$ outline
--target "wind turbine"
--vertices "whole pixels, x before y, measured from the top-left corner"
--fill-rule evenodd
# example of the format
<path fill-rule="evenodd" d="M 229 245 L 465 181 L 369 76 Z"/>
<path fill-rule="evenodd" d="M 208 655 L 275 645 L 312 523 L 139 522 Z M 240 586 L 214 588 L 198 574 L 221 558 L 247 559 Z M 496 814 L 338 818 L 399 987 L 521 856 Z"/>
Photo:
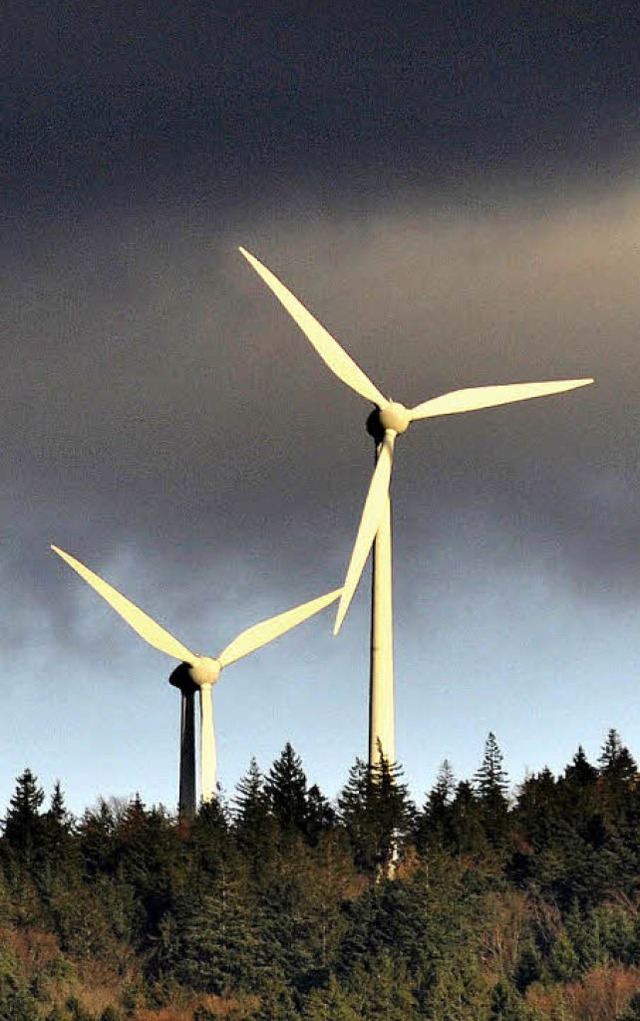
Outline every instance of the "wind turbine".
<path fill-rule="evenodd" d="M 336 600 L 342 592 L 338 589 L 259 623 L 243 631 L 214 658 L 193 653 L 143 611 L 75 558 L 53 544 L 52 549 L 90 585 L 149 645 L 182 662 L 172 673 L 168 680 L 181 691 L 179 811 L 181 815 L 193 815 L 196 807 L 194 698 L 196 690 L 200 692 L 200 784 L 202 802 L 210 801 L 216 797 L 217 777 L 217 761 L 213 714 L 212 687 L 218 681 L 222 669 L 266 644 L 298 625 Z"/>
<path fill-rule="evenodd" d="M 251 253 L 241 246 L 239 251 L 256 271 L 300 328 L 326 364 L 341 381 L 376 406 L 367 419 L 367 430 L 376 442 L 376 465 L 365 502 L 337 612 L 334 634 L 338 633 L 373 545 L 370 675 L 369 764 L 377 762 L 381 754 L 392 764 L 395 760 L 395 743 L 392 606 L 391 519 L 389 490 L 396 437 L 405 432 L 414 420 L 465 412 L 566 391 L 592 383 L 593 378 L 476 387 L 456 390 L 423 402 L 412 408 L 387 398 L 327 331 L 279 279 Z"/>

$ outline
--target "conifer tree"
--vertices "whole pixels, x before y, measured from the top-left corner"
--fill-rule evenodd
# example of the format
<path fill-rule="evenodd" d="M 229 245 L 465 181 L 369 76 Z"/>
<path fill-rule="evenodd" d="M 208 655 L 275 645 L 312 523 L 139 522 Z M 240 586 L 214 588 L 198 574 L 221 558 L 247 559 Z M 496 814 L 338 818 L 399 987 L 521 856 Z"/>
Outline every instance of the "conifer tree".
<path fill-rule="evenodd" d="M 340 821 L 346 829 L 354 852 L 355 863 L 359 868 L 370 869 L 375 866 L 377 835 L 371 811 L 370 777 L 369 768 L 363 760 L 357 758 L 355 764 L 350 768 L 347 782 L 337 799 Z"/>
<path fill-rule="evenodd" d="M 538 852 L 546 848 L 558 835 L 558 829 L 561 822 L 559 801 L 555 777 L 546 766 L 540 773 L 528 776 L 519 789 L 515 809 L 515 816 L 520 836 Z"/>
<path fill-rule="evenodd" d="M 549 957 L 549 969 L 554 978 L 561 982 L 570 981 L 576 977 L 579 971 L 580 961 L 567 932 L 562 930 L 552 948 Z"/>
<path fill-rule="evenodd" d="M 556 828 L 555 843 L 559 846 L 561 835 L 564 839 L 563 846 L 568 853 L 571 847 L 573 855 L 577 854 L 577 841 L 599 842 L 602 831 L 601 794 L 598 788 L 601 784 L 597 768 L 589 762 L 582 746 L 580 745 L 570 764 L 565 768 L 564 775 L 557 783 L 557 809 L 559 820 Z"/>
<path fill-rule="evenodd" d="M 455 788 L 455 777 L 449 760 L 445 758 L 439 768 L 433 791 L 436 798 L 443 805 L 451 802 Z"/>
<path fill-rule="evenodd" d="M 62 792 L 60 781 L 56 779 L 50 803 L 49 815 L 54 822 L 62 828 L 67 828 L 70 824 L 70 817 L 65 804 L 64 796 Z"/>
<path fill-rule="evenodd" d="M 252 757 L 246 774 L 241 778 L 236 787 L 236 794 L 231 800 L 236 824 L 240 821 L 250 820 L 257 809 L 266 806 L 267 801 L 264 788 L 264 779 L 254 756 Z"/>
<path fill-rule="evenodd" d="M 506 794 L 508 787 L 507 775 L 503 767 L 503 757 L 493 732 L 489 732 L 485 745 L 483 760 L 480 767 L 474 777 L 475 786 L 481 800 L 486 800 L 499 795 L 506 800 Z"/>
<path fill-rule="evenodd" d="M 598 761 L 600 765 L 600 775 L 610 781 L 623 783 L 635 779 L 638 771 L 637 765 L 627 747 L 623 745 L 616 730 L 612 728 L 609 732 Z"/>
<path fill-rule="evenodd" d="M 296 754 L 291 744 L 287 742 L 279 758 L 273 763 L 265 784 L 271 810 L 283 833 L 289 836 L 296 832 L 305 834 L 308 816 L 307 801 L 307 780 L 300 757 Z"/>
<path fill-rule="evenodd" d="M 451 808 L 451 825 L 455 850 L 458 856 L 469 853 L 474 854 L 483 851 L 487 845 L 487 840 L 485 830 L 482 824 L 482 816 L 481 805 L 469 781 L 460 781 L 457 786 Z"/>
<path fill-rule="evenodd" d="M 302 1017 L 307 1021 L 350 1021 L 362 1021 L 362 1014 L 353 1007 L 349 995 L 341 986 L 333 974 L 329 978 L 326 988 L 315 988 L 304 1001 L 302 1008 Z"/>
<path fill-rule="evenodd" d="M 40 810 L 45 797 L 43 789 L 37 784 L 37 778 L 27 767 L 17 779 L 16 789 L 11 799 L 3 825 L 6 844 L 16 856 L 28 866 L 32 865 L 41 848 L 41 840 L 43 833 L 43 822 Z"/>
<path fill-rule="evenodd" d="M 193 821 L 190 834 L 191 838 L 190 845 L 196 853 L 196 857 L 204 871 L 217 875 L 218 865 L 229 852 L 230 848 L 230 826 L 227 809 L 218 796 L 209 801 L 201 802 L 198 812 Z"/>
<path fill-rule="evenodd" d="M 474 777 L 475 786 L 482 808 L 483 821 L 489 839 L 495 846 L 503 842 L 506 833 L 508 806 L 507 796 L 508 784 L 507 775 L 503 767 L 503 758 L 494 734 L 490 732 L 486 740 L 483 759 L 480 767 Z"/>
<path fill-rule="evenodd" d="M 542 974 L 542 961 L 540 953 L 534 941 L 530 941 L 524 946 L 519 955 L 514 972 L 514 983 L 519 993 L 523 994 L 530 985 L 540 979 Z"/>
<path fill-rule="evenodd" d="M 358 759 L 350 771 L 348 781 L 338 798 L 338 803 L 340 818 L 347 831 L 353 848 L 356 865 L 366 871 L 376 871 L 385 873 L 404 838 L 410 830 L 416 812 L 408 796 L 407 786 L 402 781 L 402 770 L 398 764 L 390 765 L 385 757 L 381 756 L 378 762 L 371 766 Z"/>
<path fill-rule="evenodd" d="M 237 844 L 241 851 L 247 855 L 254 873 L 260 873 L 263 867 L 271 857 L 275 844 L 274 821 L 270 813 L 269 798 L 265 788 L 265 781 L 253 756 L 248 771 L 237 784 L 235 796 L 232 800 L 234 815 L 233 829 Z"/>
<path fill-rule="evenodd" d="M 206 892 L 201 891 L 184 905 L 184 915 L 180 920 L 176 971 L 181 981 L 194 988 L 222 995 L 256 989 L 263 971 L 265 953 L 261 943 L 263 918 L 260 909 L 248 894 L 242 878 L 230 863 L 222 862 L 215 879 L 210 879 L 206 886 Z"/>
<path fill-rule="evenodd" d="M 489 1017 L 489 1021 L 527 1021 L 531 1016 L 521 999 L 510 984 L 505 981 L 499 981 L 493 989 Z"/>
<path fill-rule="evenodd" d="M 583 746 L 579 745 L 576 753 L 573 758 L 572 763 L 566 767 L 564 775 L 566 782 L 575 787 L 587 788 L 594 786 L 598 774 L 598 770 L 588 762 Z"/>
<path fill-rule="evenodd" d="M 108 873 L 113 869 L 115 857 L 115 840 L 116 824 L 113 811 L 105 800 L 100 798 L 97 809 L 86 809 L 79 826 L 80 846 L 88 874 Z"/>
<path fill-rule="evenodd" d="M 636 780 L 638 776 L 638 767 L 628 748 L 623 745 L 615 729 L 610 729 L 599 759 L 600 789 L 604 824 L 609 832 L 621 830 L 629 826 L 636 832 L 640 821 L 638 817 L 640 811 L 635 794 Z"/>
<path fill-rule="evenodd" d="M 126 839 L 130 839 L 138 830 L 144 826 L 146 819 L 146 807 L 137 791 L 133 797 L 126 805 L 119 821 L 119 833 Z"/>
<path fill-rule="evenodd" d="M 75 857 L 71 838 L 74 822 L 72 817 L 67 810 L 60 782 L 56 780 L 51 798 L 49 810 L 42 816 L 43 832 L 42 836 L 43 852 L 48 864 L 57 867 Z"/>
<path fill-rule="evenodd" d="M 314 784 L 309 789 L 307 795 L 307 809 L 306 832 L 309 843 L 313 846 L 317 844 L 321 834 L 330 830 L 335 825 L 336 814 L 329 802 L 320 791 L 318 785 Z"/>
<path fill-rule="evenodd" d="M 444 847 L 452 846 L 453 841 L 452 822 L 452 810 L 451 806 L 455 788 L 455 778 L 449 761 L 445 759 L 441 764 L 433 787 L 427 796 L 423 809 L 418 818 L 416 826 L 416 843 L 420 852 L 424 851 L 428 844 Z"/>
<path fill-rule="evenodd" d="M 399 763 L 390 764 L 379 745 L 380 756 L 371 768 L 371 792 L 373 796 L 372 807 L 378 822 L 380 836 L 378 851 L 379 866 L 384 874 L 392 861 L 397 855 L 409 831 L 413 828 L 416 812 L 415 807 L 409 798 L 407 785 L 402 781 L 403 771 Z"/>

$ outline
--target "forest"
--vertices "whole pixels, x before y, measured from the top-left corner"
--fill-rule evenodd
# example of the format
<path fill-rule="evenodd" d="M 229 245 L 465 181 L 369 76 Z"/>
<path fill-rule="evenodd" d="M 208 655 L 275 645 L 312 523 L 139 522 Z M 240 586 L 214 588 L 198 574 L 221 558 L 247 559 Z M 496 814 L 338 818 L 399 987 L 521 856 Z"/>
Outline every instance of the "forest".
<path fill-rule="evenodd" d="M 138 795 L 130 801 L 103 800 L 76 819 L 68 812 L 60 782 L 47 796 L 29 767 L 19 777 L 2 822 L 0 842 L 0 1021 L 209 1021 L 214 1018 L 261 1021 L 640 1021 L 640 775 L 634 758 L 615 730 L 610 730 L 596 763 L 589 762 L 581 746 L 559 776 L 545 768 L 511 787 L 495 735 L 489 734 L 474 777 L 458 781 L 446 759 L 421 806 L 412 802 L 399 765 L 355 763 L 333 803 L 306 776 L 301 759 L 289 743 L 265 773 L 254 760 L 232 795 L 203 805 L 194 819 L 179 818 L 161 806 L 147 807 Z"/>

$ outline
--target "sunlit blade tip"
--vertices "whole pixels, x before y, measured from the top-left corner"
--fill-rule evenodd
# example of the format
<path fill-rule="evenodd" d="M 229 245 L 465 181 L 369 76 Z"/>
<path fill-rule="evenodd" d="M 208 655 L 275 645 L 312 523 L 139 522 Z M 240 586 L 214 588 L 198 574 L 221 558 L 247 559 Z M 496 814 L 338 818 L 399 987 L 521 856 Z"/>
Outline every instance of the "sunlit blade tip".
<path fill-rule="evenodd" d="M 342 592 L 340 588 L 259 623 L 249 628 L 236 637 L 220 654 L 218 658 L 223 667 L 247 655 L 280 636 L 300 624 L 332 603 L 339 598 Z"/>
<path fill-rule="evenodd" d="M 332 336 L 278 278 L 254 256 L 242 247 L 238 247 L 241 253 L 256 271 L 300 328 L 322 359 L 336 376 L 353 390 L 380 407 L 384 407 L 389 403 L 387 399 Z"/>
<path fill-rule="evenodd" d="M 197 657 L 148 615 L 138 607 L 78 560 L 58 547 L 52 544 L 51 549 L 59 555 L 86 582 L 150 645 L 172 657 L 192 664 Z"/>
<path fill-rule="evenodd" d="M 424 402 L 410 410 L 410 416 L 412 420 L 466 412 L 561 393 L 594 383 L 593 377 L 569 380 L 554 380 L 539 382 L 498 385 L 469 388 L 453 391 Z"/>
<path fill-rule="evenodd" d="M 337 636 L 340 631 L 350 604 L 350 600 L 345 606 L 341 600 L 336 616 L 333 629 L 333 635 Z"/>

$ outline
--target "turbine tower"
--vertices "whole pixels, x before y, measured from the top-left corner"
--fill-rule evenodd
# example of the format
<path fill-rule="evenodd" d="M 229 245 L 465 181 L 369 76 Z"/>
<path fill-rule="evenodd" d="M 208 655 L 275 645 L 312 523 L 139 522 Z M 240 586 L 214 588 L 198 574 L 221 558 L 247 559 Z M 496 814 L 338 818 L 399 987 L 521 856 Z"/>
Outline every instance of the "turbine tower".
<path fill-rule="evenodd" d="M 376 465 L 365 502 L 337 612 L 334 634 L 338 633 L 357 586 L 370 551 L 373 545 L 369 726 L 369 764 L 377 762 L 381 754 L 392 764 L 395 760 L 395 739 L 392 606 L 391 509 L 389 490 L 396 437 L 406 431 L 411 422 L 437 416 L 466 412 L 566 391 L 592 383 L 592 378 L 476 387 L 452 391 L 409 408 L 386 397 L 327 331 L 276 276 L 246 249 L 240 247 L 240 252 L 256 271 L 300 328 L 325 363 L 342 382 L 376 406 L 367 419 L 367 429 L 376 443 Z"/>
<path fill-rule="evenodd" d="M 181 815 L 193 815 L 196 809 L 194 696 L 197 690 L 200 694 L 200 792 L 203 803 L 216 798 L 217 780 L 217 759 L 213 716 L 212 687 L 218 680 L 223 668 L 265 645 L 309 618 L 336 600 L 343 590 L 338 589 L 259 623 L 243 631 L 215 657 L 202 656 L 191 651 L 138 607 L 75 558 L 53 544 L 52 549 L 90 585 L 149 645 L 182 662 L 170 675 L 170 683 L 179 688 L 181 696 L 179 811 Z"/>

